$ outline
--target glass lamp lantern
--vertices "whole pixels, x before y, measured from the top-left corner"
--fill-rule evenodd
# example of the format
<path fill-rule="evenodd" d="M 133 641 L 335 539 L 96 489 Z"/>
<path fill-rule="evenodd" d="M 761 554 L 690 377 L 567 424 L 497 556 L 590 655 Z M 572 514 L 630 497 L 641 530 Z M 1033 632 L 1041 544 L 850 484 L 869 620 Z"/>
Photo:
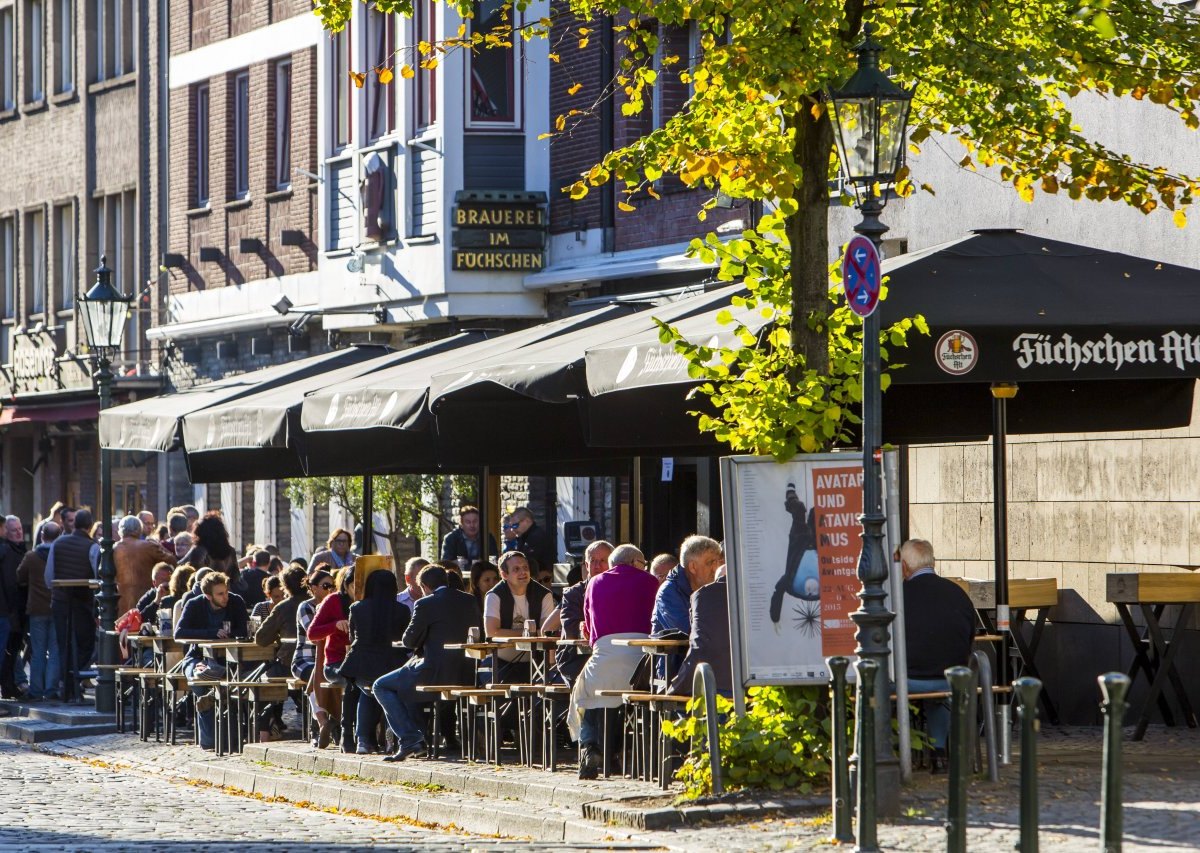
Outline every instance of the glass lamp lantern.
<path fill-rule="evenodd" d="M 854 48 L 858 58 L 858 70 L 841 86 L 826 93 L 831 106 L 836 146 L 844 178 L 853 190 L 859 205 L 872 196 L 876 185 L 891 183 L 904 163 L 905 150 L 904 143 L 912 97 L 912 93 L 895 84 L 879 68 L 879 56 L 883 48 L 871 38 L 871 30 L 868 24 L 864 29 L 864 39 Z"/>
<path fill-rule="evenodd" d="M 88 346 L 103 357 L 109 357 L 121 349 L 128 312 L 133 297 L 123 294 L 113 286 L 111 281 L 112 271 L 106 266 L 106 258 L 102 255 L 100 266 L 95 270 L 96 280 L 92 287 L 78 299 Z"/>

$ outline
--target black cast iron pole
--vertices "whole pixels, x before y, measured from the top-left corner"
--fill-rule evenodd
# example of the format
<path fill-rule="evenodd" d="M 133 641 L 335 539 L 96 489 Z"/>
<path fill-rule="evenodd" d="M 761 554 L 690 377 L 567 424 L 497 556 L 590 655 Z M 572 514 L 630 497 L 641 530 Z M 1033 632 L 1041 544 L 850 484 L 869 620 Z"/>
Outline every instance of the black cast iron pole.
<path fill-rule="evenodd" d="M 879 676 L 875 681 L 874 708 L 877 813 L 884 816 L 896 815 L 899 809 L 900 767 L 893 750 L 889 690 L 889 626 L 895 616 L 886 606 L 888 573 L 889 568 L 883 545 L 885 518 L 882 505 L 881 452 L 881 396 L 880 313 L 876 311 L 864 319 L 863 340 L 862 423 L 863 485 L 862 545 L 857 570 L 862 587 L 858 594 L 861 607 L 849 615 L 857 626 L 855 655 L 877 663 Z M 859 209 L 864 217 L 854 230 L 872 241 L 878 250 L 887 227 L 878 219 L 884 207 L 874 194 L 869 193 Z"/>
<path fill-rule="evenodd" d="M 994 519 L 995 595 L 996 613 L 995 626 L 1001 639 L 997 649 L 997 685 L 1007 685 L 1010 681 L 1010 629 L 1007 544 L 1008 540 L 1007 506 L 1007 396 L 998 387 L 993 386 L 993 485 Z M 998 697 L 1000 720 L 1000 758 L 1005 765 L 1011 763 L 1011 707 L 1009 694 L 1001 693 Z"/>
<path fill-rule="evenodd" d="M 111 491 L 111 458 L 109 452 L 102 447 L 99 449 L 101 470 L 100 520 L 101 526 L 100 557 L 99 567 L 101 584 L 98 597 L 100 621 L 99 650 L 98 660 L 100 664 L 95 695 L 95 710 L 102 713 L 115 713 L 116 706 L 115 673 L 113 667 L 117 662 L 117 638 L 114 633 L 118 598 L 115 567 L 113 556 Z M 95 375 L 99 393 L 101 412 L 110 406 L 112 373 L 109 359 L 101 354 Z M 88 663 L 80 660 L 81 665 Z"/>

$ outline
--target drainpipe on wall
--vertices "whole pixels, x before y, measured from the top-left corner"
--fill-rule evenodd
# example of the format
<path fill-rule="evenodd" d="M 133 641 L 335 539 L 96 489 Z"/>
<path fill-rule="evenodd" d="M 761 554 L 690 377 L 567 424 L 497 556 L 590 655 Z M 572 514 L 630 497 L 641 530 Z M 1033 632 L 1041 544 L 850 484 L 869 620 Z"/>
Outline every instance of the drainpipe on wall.
<path fill-rule="evenodd" d="M 602 253 L 615 253 L 615 191 L 614 180 L 609 179 L 601 188 L 601 205 Z M 605 16 L 603 23 L 602 50 L 600 76 L 603 87 L 611 84 L 615 75 L 615 40 L 613 16 Z M 615 149 L 615 91 L 606 101 L 600 117 L 601 149 L 604 155 Z"/>

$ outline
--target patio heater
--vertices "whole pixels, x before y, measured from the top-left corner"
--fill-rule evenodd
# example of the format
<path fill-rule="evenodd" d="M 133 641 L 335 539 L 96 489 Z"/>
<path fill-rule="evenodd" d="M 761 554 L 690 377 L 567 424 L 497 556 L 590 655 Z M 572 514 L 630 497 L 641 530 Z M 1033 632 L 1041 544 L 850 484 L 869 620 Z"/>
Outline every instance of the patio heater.
<path fill-rule="evenodd" d="M 88 346 L 96 362 L 95 379 L 102 411 L 110 406 L 112 378 L 111 361 L 121 349 L 127 317 L 133 296 L 122 293 L 111 284 L 112 271 L 106 266 L 106 257 L 102 255 L 93 286 L 77 300 Z M 101 486 L 99 520 L 101 524 L 100 587 L 99 597 L 101 632 L 99 646 L 100 669 L 95 692 L 95 707 L 98 712 L 113 713 L 116 708 L 115 674 L 111 666 L 117 663 L 117 639 L 114 633 L 118 597 L 113 556 L 111 490 L 111 457 L 107 450 L 100 448 Z"/>
<path fill-rule="evenodd" d="M 877 662 L 879 675 L 875 683 L 875 740 L 877 756 L 876 799 L 881 814 L 894 814 L 899 808 L 900 770 L 891 747 L 891 715 L 881 710 L 890 707 L 888 677 L 889 642 L 887 629 L 895 616 L 885 605 L 889 560 L 883 548 L 885 518 L 882 507 L 881 452 L 880 314 L 876 310 L 863 320 L 862 441 L 864 479 L 862 548 L 856 572 L 861 583 L 860 608 L 850 615 L 858 627 L 856 655 Z M 877 250 L 888 227 L 879 220 L 887 200 L 887 185 L 892 184 L 904 160 L 904 141 L 912 94 L 894 83 L 878 68 L 882 46 L 871 38 L 870 24 L 866 24 L 862 41 L 855 48 L 858 69 L 841 87 L 828 91 L 837 149 L 846 184 L 852 188 L 862 220 L 853 230 L 871 240 Z"/>

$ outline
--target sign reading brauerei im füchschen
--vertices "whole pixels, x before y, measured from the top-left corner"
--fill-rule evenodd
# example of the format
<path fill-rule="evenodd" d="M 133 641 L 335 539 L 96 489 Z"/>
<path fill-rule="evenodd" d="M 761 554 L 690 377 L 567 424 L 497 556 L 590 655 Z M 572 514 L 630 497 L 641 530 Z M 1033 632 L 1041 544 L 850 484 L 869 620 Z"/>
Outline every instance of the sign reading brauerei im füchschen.
<path fill-rule="evenodd" d="M 547 226 L 545 193 L 536 192 L 494 192 L 464 191 L 457 194 L 453 217 L 452 252 L 452 269 L 459 271 L 538 271 L 544 268 L 544 250 Z"/>

